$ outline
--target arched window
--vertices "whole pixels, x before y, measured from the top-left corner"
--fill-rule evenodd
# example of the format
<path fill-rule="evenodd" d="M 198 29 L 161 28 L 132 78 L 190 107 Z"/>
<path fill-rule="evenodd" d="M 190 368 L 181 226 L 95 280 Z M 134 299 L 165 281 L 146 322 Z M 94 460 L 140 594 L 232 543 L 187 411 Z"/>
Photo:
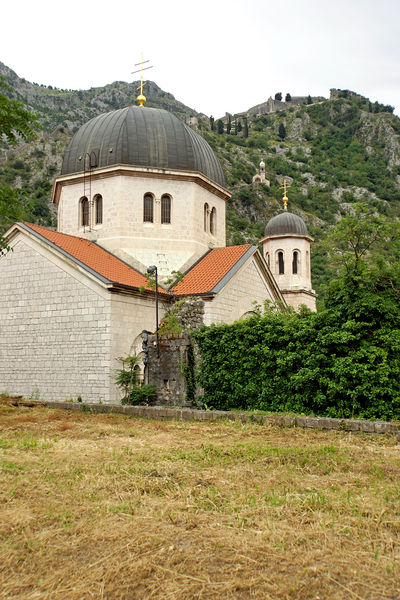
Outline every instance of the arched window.
<path fill-rule="evenodd" d="M 284 274 L 284 256 L 282 251 L 279 251 L 278 254 L 278 266 L 279 274 Z"/>
<path fill-rule="evenodd" d="M 216 211 L 215 207 L 213 207 L 210 214 L 210 233 L 213 235 L 217 234 L 216 233 Z"/>
<path fill-rule="evenodd" d="M 171 223 L 171 197 L 168 195 L 163 195 L 161 199 L 161 223 L 163 224 L 167 224 Z"/>
<path fill-rule="evenodd" d="M 103 220 L 103 200 L 101 195 L 97 194 L 94 199 L 95 201 L 95 224 L 102 224 Z"/>
<path fill-rule="evenodd" d="M 153 223 L 154 215 L 154 199 L 152 194 L 148 193 L 144 195 L 143 214 L 143 221 Z"/>
<path fill-rule="evenodd" d="M 267 263 L 268 266 L 270 266 L 270 256 L 268 252 L 266 252 L 265 255 L 265 259 Z"/>
<path fill-rule="evenodd" d="M 209 207 L 208 203 L 205 203 L 204 206 L 204 231 L 207 232 L 208 232 L 208 223 Z"/>
<path fill-rule="evenodd" d="M 299 260 L 299 252 L 295 250 L 293 253 L 292 269 L 292 273 L 294 274 L 298 274 Z"/>
<path fill-rule="evenodd" d="M 88 198 L 83 196 L 80 200 L 80 218 L 81 226 L 84 227 L 89 225 L 89 205 Z"/>

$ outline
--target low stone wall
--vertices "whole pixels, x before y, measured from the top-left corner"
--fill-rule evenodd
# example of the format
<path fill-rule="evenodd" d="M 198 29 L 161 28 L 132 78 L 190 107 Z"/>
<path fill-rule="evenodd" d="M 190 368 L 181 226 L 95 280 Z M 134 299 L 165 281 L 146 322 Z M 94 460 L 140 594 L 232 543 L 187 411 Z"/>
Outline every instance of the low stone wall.
<path fill-rule="evenodd" d="M 161 420 L 173 419 L 183 421 L 216 421 L 220 420 L 237 421 L 244 423 L 253 423 L 261 425 L 270 425 L 284 427 L 297 427 L 321 430 L 335 430 L 349 432 L 395 435 L 400 443 L 400 423 L 393 422 L 327 418 L 323 417 L 307 417 L 280 415 L 265 415 L 213 410 L 201 410 L 190 408 L 175 408 L 164 406 L 139 406 L 71 403 L 61 402 L 39 402 L 16 399 L 12 403 L 16 405 L 33 406 L 43 406 L 68 410 L 83 411 L 89 411 L 95 413 L 114 413 L 137 417 Z"/>

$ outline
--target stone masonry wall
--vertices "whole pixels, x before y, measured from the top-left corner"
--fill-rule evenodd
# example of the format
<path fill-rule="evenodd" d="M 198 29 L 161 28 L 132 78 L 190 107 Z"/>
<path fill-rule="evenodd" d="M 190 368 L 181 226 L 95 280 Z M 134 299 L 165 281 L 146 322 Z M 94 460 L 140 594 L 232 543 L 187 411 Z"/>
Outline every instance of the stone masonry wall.
<path fill-rule="evenodd" d="M 147 369 L 148 379 L 148 383 L 155 385 L 157 393 L 156 405 L 173 406 L 191 406 L 186 401 L 186 387 L 185 368 L 188 363 L 188 350 L 191 344 L 191 339 L 189 335 L 185 333 L 178 334 L 165 334 L 159 336 L 159 354 L 157 349 L 156 336 L 153 335 L 149 336 L 148 347 L 149 348 Z"/>
<path fill-rule="evenodd" d="M 260 271 L 259 267 L 256 262 L 255 257 L 246 262 L 243 266 L 232 278 L 211 302 L 206 300 L 204 322 L 207 326 L 213 323 L 230 323 L 254 311 L 254 301 L 262 306 L 265 300 L 275 301 L 273 295 Z"/>
<path fill-rule="evenodd" d="M 66 265 L 65 270 L 57 256 L 29 238 L 18 236 L 12 251 L 0 258 L 0 288 L 2 292 L 0 307 L 0 391 L 53 401 L 76 400 L 79 395 L 84 402 L 109 402 L 110 374 L 110 306 L 109 293 L 88 278 L 77 272 L 75 277 L 73 267 Z M 88 280 L 85 286 L 79 279 Z"/>
<path fill-rule="evenodd" d="M 398 422 L 374 421 L 329 418 L 319 417 L 299 417 L 280 414 L 270 415 L 212 410 L 201 410 L 190 408 L 175 408 L 159 406 L 117 406 L 96 404 L 89 406 L 87 404 L 46 402 L 46 403 L 27 402 L 17 398 L 9 398 L 10 403 L 17 406 L 22 405 L 34 406 L 44 404 L 49 407 L 75 411 L 89 410 L 94 413 L 114 413 L 121 414 L 135 418 L 142 418 L 162 420 L 197 421 L 230 421 L 253 424 L 268 427 L 272 426 L 283 427 L 295 427 L 328 431 L 334 430 L 354 434 L 365 433 L 395 436 L 400 444 L 400 427 Z"/>

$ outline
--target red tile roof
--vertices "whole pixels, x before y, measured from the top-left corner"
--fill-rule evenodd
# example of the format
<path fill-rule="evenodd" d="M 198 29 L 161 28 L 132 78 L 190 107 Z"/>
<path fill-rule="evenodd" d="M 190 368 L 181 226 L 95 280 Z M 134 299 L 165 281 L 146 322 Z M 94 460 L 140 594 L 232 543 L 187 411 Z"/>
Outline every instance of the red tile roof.
<path fill-rule="evenodd" d="M 179 282 L 172 290 L 176 295 L 199 294 L 210 292 L 235 265 L 252 246 L 248 245 L 232 246 L 213 249 L 202 258 L 184 275 L 183 280 Z"/>
<path fill-rule="evenodd" d="M 40 226 L 29 223 L 24 223 L 28 228 L 42 236 L 62 250 L 100 275 L 112 283 L 120 284 L 136 288 L 146 286 L 148 279 L 140 273 L 91 241 L 70 235 L 56 232 Z M 165 291 L 160 289 L 160 291 L 166 293 Z"/>
<path fill-rule="evenodd" d="M 27 228 L 38 234 L 72 257 L 110 282 L 135 288 L 146 287 L 148 279 L 135 269 L 94 243 L 86 239 L 53 231 L 43 227 L 29 223 L 23 223 Z M 252 246 L 244 245 L 219 248 L 215 248 L 208 252 L 196 263 L 190 269 L 179 283 L 168 292 L 159 287 L 159 292 L 163 294 L 178 295 L 194 295 L 210 292 L 236 264 Z"/>

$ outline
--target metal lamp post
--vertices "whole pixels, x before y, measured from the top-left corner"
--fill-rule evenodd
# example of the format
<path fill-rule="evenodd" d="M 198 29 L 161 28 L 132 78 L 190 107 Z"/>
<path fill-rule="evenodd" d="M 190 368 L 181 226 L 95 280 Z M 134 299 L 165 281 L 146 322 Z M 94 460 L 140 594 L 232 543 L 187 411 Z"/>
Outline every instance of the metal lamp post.
<path fill-rule="evenodd" d="M 158 271 L 157 266 L 153 265 L 152 265 L 148 267 L 147 272 L 149 274 L 155 274 L 155 287 L 156 309 L 156 334 L 157 354 L 157 358 L 159 358 L 159 344 L 158 327 L 159 323 L 158 310 Z"/>

